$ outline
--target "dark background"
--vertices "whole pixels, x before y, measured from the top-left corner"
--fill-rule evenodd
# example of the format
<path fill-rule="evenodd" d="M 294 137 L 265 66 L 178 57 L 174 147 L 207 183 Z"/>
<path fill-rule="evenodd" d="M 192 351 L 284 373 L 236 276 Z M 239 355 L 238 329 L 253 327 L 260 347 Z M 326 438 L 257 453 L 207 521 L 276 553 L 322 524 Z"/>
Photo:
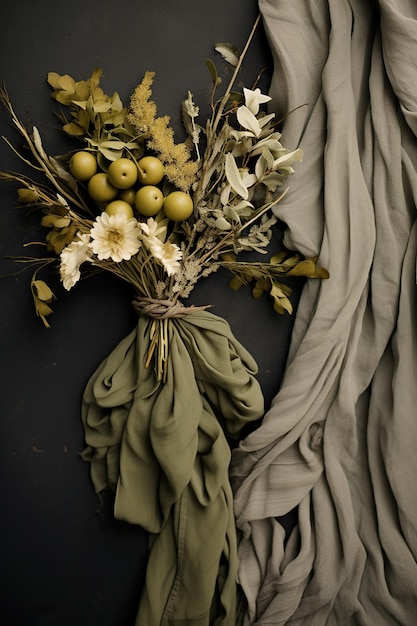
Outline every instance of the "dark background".
<path fill-rule="evenodd" d="M 135 323 L 129 288 L 108 275 L 82 281 L 69 294 L 60 287 L 56 278 L 50 278 L 57 296 L 49 330 L 36 317 L 29 288 L 31 270 L 0 280 L 0 330 L 1 364 L 0 413 L 0 492 L 1 544 L 0 619 L 3 626 L 132 626 L 146 566 L 146 532 L 113 520 L 110 496 L 101 509 L 90 482 L 88 465 L 78 457 L 84 440 L 79 411 L 83 388 L 95 368 Z M 68 144 L 58 130 L 46 75 L 50 71 L 69 74 L 77 80 L 88 78 L 95 66 L 104 68 L 103 87 L 108 94 L 117 91 L 125 102 L 147 69 L 157 72 L 153 92 L 160 115 L 168 114 L 181 139 L 180 103 L 190 89 L 204 119 L 207 115 L 212 81 L 203 61 L 210 56 L 221 74 L 232 71 L 213 50 L 215 42 L 230 42 L 243 47 L 258 12 L 257 2 L 250 0 L 197 2 L 193 0 L 101 1 L 19 0 L 2 5 L 2 35 L 0 39 L 0 79 L 5 85 L 19 118 L 39 128 L 47 153 L 65 153 Z M 285 362 L 293 317 L 276 315 L 268 298 L 255 302 L 247 289 L 234 294 L 227 286 L 229 275 L 221 272 L 197 286 L 191 301 L 214 304 L 212 311 L 228 319 L 236 336 L 256 358 L 267 407 L 278 389 Z M 20 267 L 2 257 L 26 253 L 21 244 L 40 237 L 39 218 L 16 206 L 15 186 L 3 183 L 0 189 L 0 275 L 14 273 Z M 267 68 L 260 84 L 266 92 L 272 67 L 264 31 L 259 27 L 237 85 L 251 87 L 261 69 Z M 21 170 L 23 166 L 2 140 L 0 144 L 0 170 Z M 4 109 L 0 111 L 0 133 L 15 141 L 20 139 L 10 126 Z M 294 305 L 301 288 L 297 283 Z"/>

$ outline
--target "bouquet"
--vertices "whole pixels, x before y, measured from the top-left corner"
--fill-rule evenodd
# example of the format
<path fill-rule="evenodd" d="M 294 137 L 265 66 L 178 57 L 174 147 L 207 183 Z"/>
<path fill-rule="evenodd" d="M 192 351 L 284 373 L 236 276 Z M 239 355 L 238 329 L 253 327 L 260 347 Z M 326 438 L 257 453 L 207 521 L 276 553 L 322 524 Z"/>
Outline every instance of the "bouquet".
<path fill-rule="evenodd" d="M 39 210 L 46 241 L 32 243 L 46 249 L 47 256 L 17 257 L 18 261 L 35 267 L 30 283 L 36 312 L 47 328 L 55 295 L 41 274 L 50 264 L 57 267 L 64 290 L 73 290 L 82 276 L 99 271 L 108 271 L 132 285 L 132 305 L 139 315 L 136 327 L 114 349 L 92 375 L 84 390 L 81 409 L 86 445 L 81 456 L 90 462 L 92 481 L 97 493 L 109 488 L 115 491 L 114 511 L 117 518 L 145 527 L 150 534 L 146 584 L 139 602 L 137 624 L 169 623 L 173 620 L 236 625 L 238 618 L 237 556 L 232 493 L 228 478 L 230 455 L 229 438 L 237 438 L 246 424 L 262 417 L 264 406 L 255 361 L 233 335 L 227 321 L 206 310 L 208 306 L 188 306 L 184 303 L 199 280 L 226 266 L 232 274 L 231 289 L 250 284 L 255 297 L 268 292 L 277 313 L 291 312 L 290 289 L 281 279 L 285 276 L 327 278 L 327 271 L 316 263 L 318 259 L 282 252 L 265 261 L 257 260 L 266 254 L 277 219 L 272 210 L 289 189 L 283 187 L 303 154 L 300 149 L 291 151 L 282 145 L 275 116 L 263 110 L 270 98 L 255 85 L 236 91 L 236 80 L 259 17 L 242 52 L 231 44 L 216 44 L 216 49 L 234 69 L 232 79 L 219 97 L 222 81 L 212 60 L 206 61 L 213 83 L 210 118 L 200 125 L 198 107 L 189 91 L 181 106 L 187 139 L 177 144 L 168 116 L 159 116 L 151 93 L 156 74 L 147 70 L 125 106 L 117 92 L 108 96 L 101 87 L 102 69 L 95 69 L 87 80 L 75 81 L 71 76 L 50 72 L 47 78 L 54 99 L 63 107 L 58 114 L 63 130 L 77 145 L 72 151 L 60 157 L 48 155 L 37 128 L 27 129 L 16 115 L 5 87 L 0 96 L 28 152 L 24 153 L 5 139 L 37 177 L 22 173 L 0 172 L 0 179 L 16 183 L 20 205 Z"/>

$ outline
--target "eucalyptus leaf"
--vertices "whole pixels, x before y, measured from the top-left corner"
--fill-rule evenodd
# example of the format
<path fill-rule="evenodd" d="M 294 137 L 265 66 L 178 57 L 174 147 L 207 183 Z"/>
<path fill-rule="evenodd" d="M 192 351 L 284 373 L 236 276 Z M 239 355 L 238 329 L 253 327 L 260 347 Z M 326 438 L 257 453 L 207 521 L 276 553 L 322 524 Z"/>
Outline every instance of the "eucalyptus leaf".
<path fill-rule="evenodd" d="M 276 172 L 271 172 L 263 177 L 261 183 L 271 192 L 277 191 L 275 190 L 284 184 L 286 177 L 280 173 Z"/>
<path fill-rule="evenodd" d="M 215 221 L 215 226 L 221 230 L 230 230 L 231 228 L 231 224 L 223 217 L 218 217 Z"/>
<path fill-rule="evenodd" d="M 239 215 L 234 209 L 232 206 L 229 205 L 224 207 L 224 213 L 227 218 L 232 222 L 235 224 L 241 224 L 241 221 Z"/>
<path fill-rule="evenodd" d="M 235 45 L 225 42 L 227 43 L 217 43 L 215 46 L 215 50 L 220 53 L 223 58 L 231 65 L 234 67 L 236 67 L 239 61 L 240 55 L 240 51 Z"/>
<path fill-rule="evenodd" d="M 255 173 L 258 180 L 262 179 L 265 173 L 270 167 L 273 162 L 273 158 L 271 154 L 271 159 L 268 159 L 268 151 L 264 151 L 259 157 L 256 162 L 255 167 Z"/>
<path fill-rule="evenodd" d="M 234 191 L 240 195 L 243 199 L 247 199 L 248 195 L 248 190 L 243 183 L 235 160 L 232 154 L 228 153 L 225 156 L 225 173 L 228 181 Z"/>
<path fill-rule="evenodd" d="M 303 150 L 299 148 L 284 155 L 275 160 L 273 166 L 274 170 L 282 167 L 291 165 L 296 162 L 302 161 L 303 154 Z"/>
<path fill-rule="evenodd" d="M 240 125 L 244 128 L 250 131 L 254 136 L 258 137 L 261 131 L 261 128 L 258 121 L 256 117 L 246 106 L 243 105 L 238 108 L 236 113 L 237 119 Z"/>

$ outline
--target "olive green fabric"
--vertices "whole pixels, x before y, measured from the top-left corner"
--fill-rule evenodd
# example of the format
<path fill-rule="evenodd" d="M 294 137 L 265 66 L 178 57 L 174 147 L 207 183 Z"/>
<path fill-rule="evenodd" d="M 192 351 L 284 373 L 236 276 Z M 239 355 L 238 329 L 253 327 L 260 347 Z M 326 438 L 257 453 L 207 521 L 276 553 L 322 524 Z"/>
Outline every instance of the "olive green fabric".
<path fill-rule="evenodd" d="M 83 396 L 82 413 L 87 446 L 82 456 L 91 462 L 91 477 L 97 492 L 110 488 L 115 490 L 115 518 L 141 526 L 149 531 L 151 539 L 145 589 L 140 599 L 137 626 L 176 625 L 203 626 L 208 624 L 236 626 L 238 561 L 232 494 L 228 476 L 230 449 L 223 427 L 234 438 L 245 424 L 263 416 L 263 395 L 255 376 L 257 369 L 255 361 L 234 337 L 228 324 L 221 318 L 204 310 L 169 321 L 169 355 L 167 383 L 157 381 L 153 367 L 144 367 L 149 341 L 150 320 L 140 317 L 136 327 L 101 364 L 88 382 Z"/>
<path fill-rule="evenodd" d="M 320 253 L 320 261 L 330 272 L 330 280 L 306 283 L 297 312 L 286 368 L 280 389 L 261 425 L 232 453 L 231 480 L 235 493 L 235 519 L 242 532 L 239 548 L 241 583 L 249 603 L 245 624 L 325 626 L 414 626 L 417 622 L 417 304 L 416 275 L 417 227 L 417 1 L 409 0 L 259 0 L 274 62 L 270 104 L 279 118 L 299 106 L 283 123 L 282 133 L 285 146 L 304 149 L 304 157 L 291 180 L 290 191 L 275 211 L 288 226 L 285 243 L 307 255 Z M 276 518 L 296 508 L 299 522 L 288 539 Z"/>

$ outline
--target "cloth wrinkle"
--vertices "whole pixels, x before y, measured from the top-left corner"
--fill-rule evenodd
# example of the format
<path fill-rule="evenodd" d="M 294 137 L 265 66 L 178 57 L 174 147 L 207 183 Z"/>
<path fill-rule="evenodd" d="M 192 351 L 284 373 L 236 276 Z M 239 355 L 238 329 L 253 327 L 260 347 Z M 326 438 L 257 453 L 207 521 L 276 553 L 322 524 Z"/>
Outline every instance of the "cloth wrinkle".
<path fill-rule="evenodd" d="M 274 63 L 270 89 L 271 107 L 279 115 L 307 102 L 282 121 L 282 136 L 288 146 L 304 148 L 304 161 L 298 166 L 288 195 L 273 211 L 287 226 L 284 244 L 318 256 L 331 273 L 328 281 L 306 282 L 298 305 L 285 372 L 278 392 L 260 425 L 233 450 L 230 470 L 239 540 L 240 580 L 248 603 L 243 625 L 287 624 L 321 626 L 414 625 L 417 611 L 417 519 L 415 455 L 417 444 L 417 387 L 416 201 L 417 197 L 417 26 L 416 5 L 406 0 L 334 0 L 282 3 L 275 0 L 258 0 Z M 288 539 L 276 530 L 274 519 L 298 507 L 298 522 Z M 311 29 L 307 18 L 314 15 Z"/>
<path fill-rule="evenodd" d="M 240 600 L 237 578 L 238 571 L 237 540 L 233 508 L 233 496 L 228 474 L 231 455 L 226 433 L 236 435 L 249 421 L 259 420 L 264 411 L 262 391 L 255 376 L 257 369 L 254 359 L 234 337 L 228 323 L 223 319 L 201 309 L 188 312 L 186 317 L 168 319 L 169 356 L 166 382 L 159 381 L 153 366 L 145 367 L 150 341 L 150 319 L 139 315 L 135 329 L 117 345 L 91 376 L 83 394 L 82 413 L 87 445 L 82 457 L 90 462 L 91 477 L 97 493 L 110 488 L 115 492 L 114 513 L 117 519 L 140 526 L 150 533 L 150 546 L 146 571 L 146 583 L 139 602 L 136 624 L 164 624 L 168 626 L 185 623 L 197 626 L 235 626 Z"/>

